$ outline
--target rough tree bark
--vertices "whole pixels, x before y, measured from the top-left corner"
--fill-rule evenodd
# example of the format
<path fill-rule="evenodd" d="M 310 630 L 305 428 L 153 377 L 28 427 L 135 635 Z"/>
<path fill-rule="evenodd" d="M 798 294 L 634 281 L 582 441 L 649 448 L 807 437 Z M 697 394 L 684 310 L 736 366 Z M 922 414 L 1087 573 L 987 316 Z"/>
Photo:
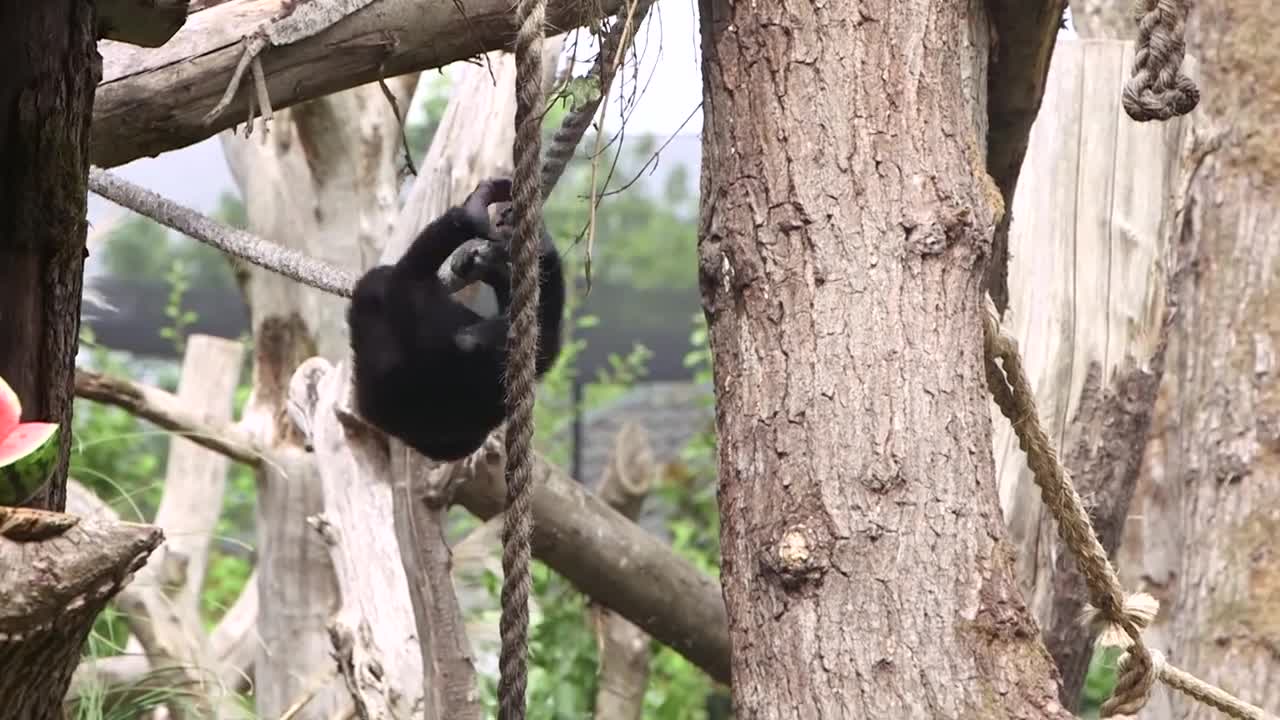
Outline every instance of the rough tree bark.
<path fill-rule="evenodd" d="M 53 0 L 39 3 L 0 4 L 0 61 L 5 69 L 0 82 L 0 309 L 0 373 L 19 395 L 27 418 L 58 422 L 62 425 L 57 465 L 50 482 L 22 503 L 59 512 L 66 502 L 66 467 L 70 448 L 74 361 L 77 349 L 86 234 L 85 220 L 89 130 L 95 87 L 102 73 L 96 48 L 94 4 L 73 0 Z M 41 720 L 62 716 L 62 702 L 93 619 L 163 538 L 158 527 L 85 521 L 51 513 L 0 507 L 0 707 L 14 720 Z"/>
<path fill-rule="evenodd" d="M 78 343 L 79 311 L 85 250 L 89 129 L 96 86 L 101 76 L 101 60 L 96 50 L 94 6 L 79 0 L 57 0 L 39 3 L 5 3 L 0 9 L 0 62 L 5 69 L 0 84 L 0 339 L 0 374 L 19 396 L 27 418 L 56 422 L 69 429 L 72 409 L 74 360 Z M 31 506 L 61 511 L 64 505 L 66 469 L 72 434 L 65 430 L 60 437 L 59 463 L 53 481 L 40 496 L 28 499 Z"/>
<path fill-rule="evenodd" d="M 1280 526 L 1280 400 L 1276 349 L 1280 342 L 1280 193 L 1280 104 L 1280 84 L 1274 72 L 1280 53 L 1269 33 L 1275 22 L 1274 4 L 1251 0 L 1229 3 L 1195 3 L 1187 27 L 1187 53 L 1195 57 L 1202 98 L 1182 161 L 1191 173 L 1186 200 L 1187 224 L 1179 241 L 1189 249 L 1191 260 L 1142 473 L 1125 535 L 1120 566 L 1133 588 L 1149 591 L 1163 602 L 1157 622 L 1146 634 L 1149 645 L 1166 652 L 1189 671 L 1271 711 L 1280 711 L 1280 557 L 1274 542 Z M 1082 33 L 1133 33 L 1129 2 L 1091 0 L 1071 4 Z M 1148 707 L 1150 717 L 1209 719 L 1216 713 L 1158 686 Z"/>
<path fill-rule="evenodd" d="M 296 717 L 328 719 L 349 703 L 330 657 L 331 643 L 325 627 L 339 603 L 336 580 L 325 544 L 307 520 L 324 509 L 323 490 L 312 459 L 303 449 L 301 439 L 285 411 L 289 380 L 300 363 L 315 353 L 334 360 L 347 352 L 346 301 L 251 266 L 244 277 L 255 342 L 254 387 L 242 423 L 260 446 L 272 448 L 288 468 L 262 467 L 258 491 L 259 591 L 271 601 L 259 604 L 258 629 L 262 642 L 255 666 L 257 713 L 277 718 L 304 696 L 312 696 Z M 399 118 L 376 83 L 316 100 L 276 113 L 266 134 L 259 130 L 246 139 L 229 131 L 221 135 L 227 159 L 245 202 L 250 229 L 262 237 L 355 273 L 390 231 L 396 211 L 398 181 L 394 160 L 401 150 Z M 416 75 L 389 81 L 398 108 L 405 109 L 416 85 Z"/>
<path fill-rule="evenodd" d="M 700 281 L 714 359 L 719 447 L 724 595 L 730 618 L 734 707 L 739 717 L 1070 717 L 1057 700 L 1056 672 L 1017 586 L 994 481 L 990 419 L 982 362 L 985 259 L 1003 206 L 985 170 L 987 32 L 985 2 L 917 0 L 889 5 L 701 2 L 705 114 L 699 251 Z"/>

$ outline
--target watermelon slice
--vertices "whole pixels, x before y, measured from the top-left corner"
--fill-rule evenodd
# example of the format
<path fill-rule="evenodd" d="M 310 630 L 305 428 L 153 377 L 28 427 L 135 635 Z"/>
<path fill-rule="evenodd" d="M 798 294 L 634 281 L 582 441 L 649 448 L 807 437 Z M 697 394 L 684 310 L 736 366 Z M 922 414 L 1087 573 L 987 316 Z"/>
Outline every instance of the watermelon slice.
<path fill-rule="evenodd" d="M 18 396 L 4 380 L 0 377 L 0 505 L 20 505 L 44 487 L 57 464 L 59 424 L 42 422 L 20 423 L 21 407 Z"/>

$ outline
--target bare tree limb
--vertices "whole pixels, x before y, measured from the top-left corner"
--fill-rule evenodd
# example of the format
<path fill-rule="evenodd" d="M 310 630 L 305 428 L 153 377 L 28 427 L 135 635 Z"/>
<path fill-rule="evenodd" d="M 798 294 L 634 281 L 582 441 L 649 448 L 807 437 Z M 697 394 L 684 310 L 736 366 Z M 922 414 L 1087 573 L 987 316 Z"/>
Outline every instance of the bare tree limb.
<path fill-rule="evenodd" d="M 536 457 L 533 505 L 534 525 L 533 554 L 570 581 L 588 596 L 622 615 L 721 682 L 729 682 L 729 643 L 727 617 L 719 583 L 673 552 L 669 546 L 615 511 L 540 455 Z M 501 513 L 505 503 L 502 452 L 474 454 L 467 462 L 454 464 L 455 472 L 475 474 L 460 481 L 456 501 L 484 520 Z"/>
<path fill-rule="evenodd" d="M 105 168 L 195 143 L 244 121 L 253 90 L 242 88 L 213 123 L 206 125 L 203 119 L 224 93 L 244 53 L 243 39 L 282 13 L 287 0 L 235 0 L 192 14 L 183 28 L 161 48 L 143 52 L 129 46 L 103 41 L 103 79 L 96 92 L 91 145 L 91 163 Z M 508 46 L 515 30 L 508 0 L 378 0 L 309 37 L 280 47 L 265 47 L 259 56 L 272 106 L 278 110 L 319 97 L 386 78 L 437 67 Z M 621 0 L 551 0 L 548 4 L 548 26 L 566 31 L 617 11 Z"/>
<path fill-rule="evenodd" d="M 264 461 L 264 452 L 234 425 L 217 425 L 186 411 L 176 396 L 165 391 L 128 380 L 77 368 L 75 383 L 76 396 L 118 407 L 172 432 L 179 433 L 193 442 L 237 461 L 256 467 Z"/>
<path fill-rule="evenodd" d="M 464 621 L 451 576 L 451 558 L 446 536 L 447 502 L 423 493 L 433 483 L 420 475 L 424 469 L 431 475 L 448 475 L 448 467 L 424 467 L 423 459 L 406 446 L 396 443 L 391 459 L 394 521 L 401 560 L 408 580 L 408 591 L 412 602 L 424 667 L 425 683 L 435 697 L 426 703 L 425 720 L 479 720 L 483 712 L 475 688 L 475 670 Z"/>
<path fill-rule="evenodd" d="M 359 717 L 408 717 L 411 707 L 423 702 L 423 661 L 420 647 L 415 642 L 414 612 L 408 594 L 398 589 L 409 587 L 394 531 L 392 491 L 385 479 L 391 477 L 385 438 L 358 420 L 346 409 L 348 385 L 346 363 L 335 367 L 318 355 L 302 362 L 289 383 L 293 417 L 304 417 L 324 497 L 324 511 L 308 521 L 327 545 L 337 581 L 340 603 L 327 624 L 333 655 Z"/>

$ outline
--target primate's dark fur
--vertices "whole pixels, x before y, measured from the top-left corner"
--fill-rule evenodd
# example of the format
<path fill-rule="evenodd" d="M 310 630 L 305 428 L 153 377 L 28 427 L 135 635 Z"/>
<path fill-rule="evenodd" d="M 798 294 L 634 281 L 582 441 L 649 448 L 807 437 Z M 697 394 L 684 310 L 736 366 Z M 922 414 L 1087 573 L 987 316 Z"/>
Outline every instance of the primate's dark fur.
<path fill-rule="evenodd" d="M 466 200 L 426 226 L 396 265 L 372 267 L 356 284 L 348 315 L 353 352 L 356 409 L 366 420 L 430 458 L 443 462 L 460 459 L 474 452 L 505 417 L 505 366 L 508 320 L 510 268 L 508 250 L 512 229 L 510 208 L 494 229 L 489 222 L 488 205 L 510 201 L 510 179 L 483 180 Z M 554 363 L 561 349 L 561 325 L 566 293 L 560 256 L 544 228 L 540 250 L 539 344 L 536 369 L 539 379 Z M 437 277 L 438 269 L 458 247 L 473 237 L 488 240 L 455 262 L 455 270 L 469 282 L 482 281 L 492 286 L 498 301 L 498 313 L 486 319 L 449 296 Z"/>

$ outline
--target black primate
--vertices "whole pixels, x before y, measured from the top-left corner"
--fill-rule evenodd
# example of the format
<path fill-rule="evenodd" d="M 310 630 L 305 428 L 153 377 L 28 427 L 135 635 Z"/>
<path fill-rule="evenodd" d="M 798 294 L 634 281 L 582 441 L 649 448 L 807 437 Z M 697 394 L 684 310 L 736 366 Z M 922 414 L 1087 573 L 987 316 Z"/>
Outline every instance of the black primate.
<path fill-rule="evenodd" d="M 488 219 L 488 205 L 510 201 L 511 181 L 505 178 L 482 181 L 460 206 L 452 207 L 422 230 L 402 258 L 395 265 L 373 267 L 357 282 L 347 315 L 353 352 L 356 410 L 369 422 L 433 460 L 448 461 L 464 458 L 480 447 L 489 433 L 505 419 L 505 366 L 510 296 L 509 243 L 513 229 L 510 207 L 494 228 Z M 537 375 L 539 379 L 555 361 L 561 348 L 561 325 L 566 293 L 560 256 L 544 228 L 539 251 L 540 288 Z M 439 268 L 459 246 L 474 237 L 486 240 L 455 260 L 453 271 L 469 282 L 482 281 L 493 287 L 499 305 L 496 315 L 485 318 L 451 297 L 436 276 Z"/>

